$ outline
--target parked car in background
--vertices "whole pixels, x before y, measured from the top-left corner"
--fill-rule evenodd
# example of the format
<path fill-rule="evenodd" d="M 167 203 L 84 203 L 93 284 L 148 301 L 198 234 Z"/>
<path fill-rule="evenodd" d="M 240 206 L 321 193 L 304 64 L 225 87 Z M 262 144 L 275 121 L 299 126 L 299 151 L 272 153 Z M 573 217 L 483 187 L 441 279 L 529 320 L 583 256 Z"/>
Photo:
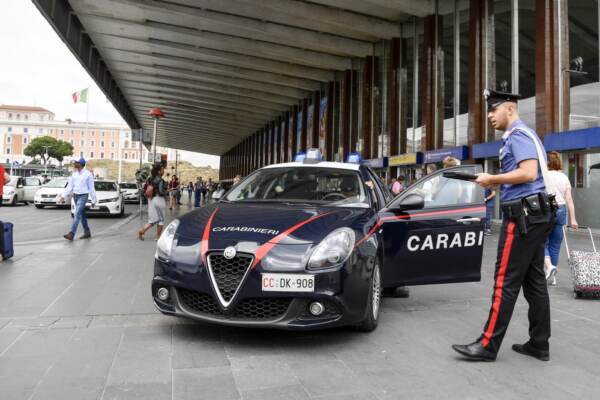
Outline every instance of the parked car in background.
<path fill-rule="evenodd" d="M 86 213 L 91 214 L 100 214 L 123 217 L 124 215 L 124 203 L 123 195 L 115 181 L 97 180 L 94 183 L 96 194 L 97 202 L 93 208 L 89 197 L 86 206 Z M 71 199 L 71 214 L 73 215 L 75 211 L 75 205 L 73 199 Z"/>
<path fill-rule="evenodd" d="M 140 190 L 135 182 L 122 182 L 118 184 L 125 202 L 130 202 L 135 203 L 139 202 L 140 194 Z"/>
<path fill-rule="evenodd" d="M 41 186 L 41 180 L 36 177 L 24 177 L 12 176 L 10 182 L 4 186 L 3 204 L 15 205 L 20 202 L 27 204 L 34 201 L 35 194 Z"/>
<path fill-rule="evenodd" d="M 34 198 L 34 204 L 36 208 L 43 208 L 47 206 L 68 207 L 68 201 L 70 201 L 70 197 L 66 199 L 65 203 L 59 204 L 56 197 L 61 196 L 68 183 L 68 177 L 57 177 L 52 179 L 47 183 L 45 184 L 39 189 L 37 191 Z"/>

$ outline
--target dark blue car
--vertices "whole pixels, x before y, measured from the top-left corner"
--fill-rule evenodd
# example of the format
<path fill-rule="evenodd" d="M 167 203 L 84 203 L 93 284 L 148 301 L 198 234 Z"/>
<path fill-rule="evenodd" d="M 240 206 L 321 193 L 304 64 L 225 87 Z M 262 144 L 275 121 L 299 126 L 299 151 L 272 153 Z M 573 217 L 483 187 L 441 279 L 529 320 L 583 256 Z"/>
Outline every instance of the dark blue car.
<path fill-rule="evenodd" d="M 306 161 L 273 165 L 255 171 L 227 193 L 220 202 L 191 212 L 172 222 L 165 230 L 157 245 L 152 292 L 155 305 L 162 313 L 227 325 L 292 329 L 310 329 L 349 325 L 368 331 L 376 329 L 383 290 L 399 286 L 472 281 L 480 280 L 485 210 L 482 190 L 472 182 L 449 179 L 442 176 L 443 170 L 422 179 L 395 198 L 373 172 L 367 166 L 356 164 Z M 474 173 L 477 167 L 463 166 L 451 170 Z"/>

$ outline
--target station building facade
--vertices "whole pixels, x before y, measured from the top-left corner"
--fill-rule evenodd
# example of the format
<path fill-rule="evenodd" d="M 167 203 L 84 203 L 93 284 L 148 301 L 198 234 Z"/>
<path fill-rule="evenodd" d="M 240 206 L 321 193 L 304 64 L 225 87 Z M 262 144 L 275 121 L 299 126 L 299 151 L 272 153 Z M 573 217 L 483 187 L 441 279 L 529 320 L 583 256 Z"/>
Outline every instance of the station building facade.
<path fill-rule="evenodd" d="M 53 112 L 41 107 L 13 105 L 0 105 L 0 161 L 9 164 L 15 162 L 21 164 L 29 162 L 32 158 L 25 156 L 24 151 L 33 138 L 44 136 L 50 136 L 70 143 L 73 147 L 73 155 L 66 158 L 65 162 L 82 157 L 89 160 L 121 160 L 127 162 L 139 162 L 140 156 L 140 148 L 139 141 L 133 140 L 131 128 L 124 124 L 116 124 L 74 121 L 69 119 L 63 121 L 56 120 Z M 142 156 L 144 162 L 148 160 L 149 152 L 145 146 L 141 146 Z M 162 153 L 168 150 L 164 148 L 158 146 L 157 151 Z"/>
<path fill-rule="evenodd" d="M 274 120 L 266 121 L 263 128 L 253 133 L 221 157 L 220 179 L 231 179 L 238 174 L 243 176 L 264 165 L 290 161 L 296 153 L 315 147 L 319 147 L 327 160 L 343 161 L 352 152 L 359 152 L 365 161 L 386 178 L 403 175 L 410 181 L 420 177 L 425 163 L 439 163 L 448 154 L 467 162 L 481 163 L 488 172 L 497 172 L 501 133 L 496 131 L 487 122 L 483 89 L 488 88 L 518 93 L 523 96 L 519 106 L 521 118 L 541 136 L 547 149 L 561 151 L 565 173 L 570 177 L 580 223 L 600 227 L 600 214 L 594 213 L 600 197 L 600 98 L 599 43 L 600 5 L 598 0 L 437 0 L 435 14 L 401 22 L 401 36 L 376 43 L 371 57 L 353 59 L 351 69 L 336 74 L 336 78 Z"/>

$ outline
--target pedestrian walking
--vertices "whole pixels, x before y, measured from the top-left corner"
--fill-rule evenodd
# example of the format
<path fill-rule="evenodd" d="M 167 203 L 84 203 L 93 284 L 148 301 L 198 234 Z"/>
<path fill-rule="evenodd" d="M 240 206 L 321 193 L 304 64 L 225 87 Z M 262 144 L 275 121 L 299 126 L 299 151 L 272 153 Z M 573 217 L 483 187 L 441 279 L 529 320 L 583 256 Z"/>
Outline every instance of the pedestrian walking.
<path fill-rule="evenodd" d="M 92 208 L 97 204 L 94 180 L 92 173 L 85 169 L 86 161 L 83 157 L 74 162 L 74 170 L 68 179 L 68 183 L 62 195 L 59 197 L 58 202 L 63 203 L 72 193 L 75 207 L 72 224 L 69 232 L 62 237 L 70 241 L 74 239 L 80 221 L 85 233 L 79 238 L 84 239 L 91 239 L 91 232 L 88 223 L 85 210 L 88 199 L 90 200 Z"/>
<path fill-rule="evenodd" d="M 173 175 L 170 180 L 168 185 L 169 205 L 169 210 L 173 210 L 171 209 L 178 203 L 177 200 L 177 192 L 179 188 L 179 184 L 178 179 L 176 175 Z"/>
<path fill-rule="evenodd" d="M 0 207 L 2 206 L 3 200 L 3 191 L 4 185 L 10 182 L 10 176 L 6 171 L 3 165 L 1 163 L 0 166 Z"/>
<path fill-rule="evenodd" d="M 194 207 L 199 207 L 201 206 L 202 198 L 202 192 L 204 189 L 203 180 L 202 182 L 202 177 L 197 177 L 196 181 L 194 184 L 194 193 L 195 191 L 194 200 Z"/>
<path fill-rule="evenodd" d="M 165 224 L 166 206 L 165 196 L 168 194 L 167 184 L 162 178 L 164 171 L 164 167 L 159 162 L 152 167 L 151 175 L 148 179 L 146 185 L 146 190 L 145 194 L 148 199 L 148 222 L 138 233 L 138 237 L 140 240 L 144 240 L 144 235 L 152 226 L 156 225 L 156 241 L 160 237 Z"/>
<path fill-rule="evenodd" d="M 486 206 L 486 214 L 485 229 L 484 234 L 489 237 L 492 233 L 491 229 L 492 223 L 492 219 L 495 203 L 496 191 L 491 188 L 485 188 L 484 193 L 484 198 Z"/>
<path fill-rule="evenodd" d="M 10 177 L 1 163 L 0 166 L 0 207 L 2 207 L 3 199 L 3 189 L 4 185 L 10 182 Z M 0 262 L 4 262 L 4 230 L 3 225 L 4 224 L 0 223 Z"/>
<path fill-rule="evenodd" d="M 187 186 L 188 198 L 188 204 L 191 204 L 192 202 L 192 197 L 194 189 L 194 186 L 192 182 L 189 182 Z"/>
<path fill-rule="evenodd" d="M 562 171 L 562 161 L 558 152 L 554 151 L 548 154 L 548 161 L 549 177 L 556 189 L 556 201 L 558 205 L 558 209 L 556 215 L 556 221 L 549 236 L 545 246 L 545 275 L 547 280 L 549 280 L 551 285 L 556 285 L 556 277 L 560 251 L 563 238 L 563 227 L 567 221 L 567 208 L 571 227 L 577 230 L 578 226 L 576 218 L 574 205 L 571 192 L 571 185 L 569 179 Z"/>
<path fill-rule="evenodd" d="M 529 306 L 529 341 L 523 344 L 513 344 L 512 350 L 545 361 L 549 360 L 550 316 L 550 305 L 544 271 L 544 245 L 554 224 L 556 207 L 553 196 L 548 194 L 555 191 L 546 178 L 547 169 L 543 145 L 536 134 L 519 119 L 517 102 L 521 95 L 485 90 L 484 94 L 488 107 L 488 118 L 496 130 L 504 130 L 503 143 L 499 156 L 501 173 L 497 175 L 479 173 L 475 182 L 485 188 L 501 185 L 501 207 L 503 219 L 499 238 L 491 309 L 482 334 L 475 342 L 465 345 L 452 345 L 453 349 L 468 359 L 476 361 L 495 361 L 512 315 L 521 286 Z"/>

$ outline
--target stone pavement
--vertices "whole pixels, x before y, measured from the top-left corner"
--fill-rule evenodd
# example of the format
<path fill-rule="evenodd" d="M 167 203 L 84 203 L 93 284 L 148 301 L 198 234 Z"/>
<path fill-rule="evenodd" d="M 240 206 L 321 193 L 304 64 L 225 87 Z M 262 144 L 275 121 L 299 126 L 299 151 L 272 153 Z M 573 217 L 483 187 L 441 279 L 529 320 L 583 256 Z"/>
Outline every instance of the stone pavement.
<path fill-rule="evenodd" d="M 375 332 L 367 334 L 344 329 L 305 333 L 220 327 L 162 316 L 153 309 L 149 287 L 154 249 L 153 233 L 149 231 L 145 242 L 135 240 L 140 218 L 134 218 L 126 224 L 89 241 L 55 241 L 17 246 L 17 257 L 0 265 L 0 399 L 148 399 L 443 399 L 535 399 L 596 398 L 600 388 L 597 363 L 600 358 L 600 301 L 572 299 L 569 272 L 564 259 L 558 276 L 559 286 L 550 288 L 553 318 L 550 362 L 544 363 L 512 352 L 509 345 L 527 339 L 527 305 L 521 297 L 497 363 L 462 362 L 449 345 L 471 341 L 479 335 L 490 304 L 496 237 L 487 238 L 482 283 L 412 287 L 410 299 L 384 298 L 380 325 Z M 575 238 L 575 244 L 584 244 L 583 239 Z"/>

